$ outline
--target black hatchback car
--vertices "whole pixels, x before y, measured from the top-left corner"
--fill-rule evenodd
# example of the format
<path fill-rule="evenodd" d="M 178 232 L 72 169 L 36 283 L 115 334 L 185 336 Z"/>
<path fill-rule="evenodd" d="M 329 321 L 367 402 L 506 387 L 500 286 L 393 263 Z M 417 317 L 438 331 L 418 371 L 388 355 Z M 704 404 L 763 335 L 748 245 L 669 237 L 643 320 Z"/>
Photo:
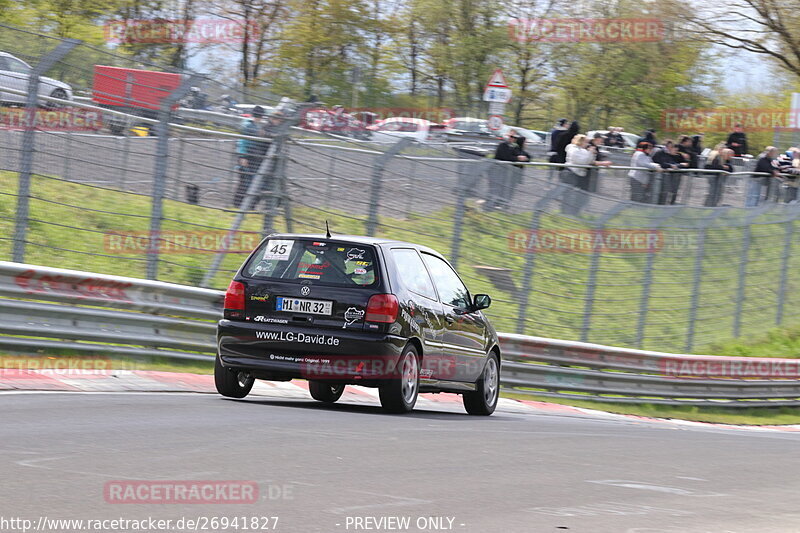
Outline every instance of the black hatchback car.
<path fill-rule="evenodd" d="M 403 413 L 413 409 L 419 392 L 450 392 L 462 394 L 467 413 L 488 416 L 495 410 L 499 392 L 500 354 L 497 334 L 481 310 L 491 305 L 489 295 L 471 295 L 449 262 L 432 249 L 409 243 L 357 236 L 322 237 L 315 235 L 280 234 L 267 237 L 242 265 L 226 292 L 223 319 L 218 323 L 215 381 L 218 392 L 227 397 L 243 398 L 250 392 L 255 379 L 286 381 L 296 378 L 308 379 L 310 395 L 321 402 L 336 402 L 348 383 L 378 388 L 381 405 L 390 412 Z"/>

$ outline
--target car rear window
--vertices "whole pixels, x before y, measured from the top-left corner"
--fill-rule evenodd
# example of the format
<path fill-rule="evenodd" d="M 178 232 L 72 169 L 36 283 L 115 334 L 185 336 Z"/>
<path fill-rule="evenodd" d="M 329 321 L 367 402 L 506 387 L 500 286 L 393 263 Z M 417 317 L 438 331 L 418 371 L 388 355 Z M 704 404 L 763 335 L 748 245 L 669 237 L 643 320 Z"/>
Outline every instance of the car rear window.
<path fill-rule="evenodd" d="M 329 285 L 363 287 L 372 286 L 378 279 L 374 250 L 371 246 L 331 241 L 318 241 L 298 239 L 269 239 L 260 246 L 247 265 L 244 272 L 247 277 L 262 279 L 296 280 L 300 282 L 306 279 Z"/>

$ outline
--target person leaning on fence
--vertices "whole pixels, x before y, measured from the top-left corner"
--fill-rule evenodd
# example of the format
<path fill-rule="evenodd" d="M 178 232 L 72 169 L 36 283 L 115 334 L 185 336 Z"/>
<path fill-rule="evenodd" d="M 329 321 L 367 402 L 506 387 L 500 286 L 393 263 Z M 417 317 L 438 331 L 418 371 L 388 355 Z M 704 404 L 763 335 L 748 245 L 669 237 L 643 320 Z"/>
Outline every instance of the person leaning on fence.
<path fill-rule="evenodd" d="M 642 203 L 651 203 L 652 185 L 654 181 L 652 171 L 662 172 L 660 165 L 652 160 L 651 156 L 654 144 L 644 141 L 638 143 L 637 147 L 631 159 L 630 167 L 636 167 L 628 172 L 630 187 L 630 196 L 632 201 Z"/>
<path fill-rule="evenodd" d="M 236 208 L 240 207 L 250 185 L 263 160 L 269 146 L 269 142 L 263 142 L 252 139 L 238 139 L 237 145 L 239 182 L 234 195 L 233 204 Z M 252 111 L 251 117 L 244 120 L 240 128 L 240 134 L 251 137 L 260 137 L 264 135 L 262 121 L 264 114 L 264 109 L 260 106 L 255 106 Z"/>
<path fill-rule="evenodd" d="M 579 134 L 574 136 L 571 143 L 565 147 L 567 165 L 582 165 L 580 166 L 568 166 L 562 171 L 560 176 L 561 182 L 569 186 L 562 196 L 562 212 L 566 214 L 578 214 L 585 206 L 589 198 L 587 194 L 589 192 L 591 176 L 588 169 L 582 166 L 608 166 L 611 161 L 597 161 L 598 150 L 596 146 L 590 144 L 586 135 Z"/>
<path fill-rule="evenodd" d="M 777 159 L 777 163 L 780 173 L 782 174 L 784 189 L 783 199 L 785 203 L 792 203 L 797 201 L 798 179 L 800 175 L 800 149 L 791 146 L 785 153 L 780 155 Z"/>
<path fill-rule="evenodd" d="M 748 184 L 745 203 L 745 207 L 750 207 L 757 206 L 768 198 L 773 178 L 778 178 L 781 174 L 776 160 L 778 153 L 778 149 L 772 146 L 767 146 L 759 158 L 754 171 L 755 173 L 750 179 Z"/>
<path fill-rule="evenodd" d="M 688 162 L 686 162 L 684 156 L 680 154 L 675 143 L 671 140 L 664 141 L 664 147 L 652 156 L 653 161 L 661 166 L 662 169 L 667 170 L 662 176 L 662 182 L 658 198 L 658 204 L 663 205 L 671 205 L 675 204 L 681 183 L 682 174 L 674 171 L 684 168 L 688 168 Z"/>
<path fill-rule="evenodd" d="M 727 180 L 727 173 L 733 172 L 733 168 L 730 161 L 734 154 L 732 149 L 726 148 L 724 144 L 719 144 L 714 150 L 709 153 L 708 158 L 710 162 L 705 165 L 705 169 L 719 171 L 715 173 L 708 173 L 707 175 L 709 190 L 704 205 L 708 207 L 717 207 L 721 199 L 725 184 Z"/>
<path fill-rule="evenodd" d="M 508 207 L 511 201 L 515 187 L 522 181 L 522 165 L 515 165 L 504 163 L 494 165 L 489 177 L 489 197 L 485 207 L 489 209 L 500 209 Z M 493 158 L 498 161 L 518 163 L 530 161 L 530 156 L 524 149 L 524 138 L 519 135 L 516 130 L 510 129 L 505 138 L 497 147 Z"/>

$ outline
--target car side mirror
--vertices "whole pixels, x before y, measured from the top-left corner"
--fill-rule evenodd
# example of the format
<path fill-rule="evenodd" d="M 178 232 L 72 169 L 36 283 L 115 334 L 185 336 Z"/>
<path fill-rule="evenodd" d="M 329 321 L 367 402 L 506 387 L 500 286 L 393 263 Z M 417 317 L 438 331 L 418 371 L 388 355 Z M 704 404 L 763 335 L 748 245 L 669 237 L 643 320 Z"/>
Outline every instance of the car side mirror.
<path fill-rule="evenodd" d="M 478 310 L 484 309 L 488 308 L 491 304 L 491 299 L 489 295 L 485 294 L 476 294 L 473 299 L 473 309 Z"/>

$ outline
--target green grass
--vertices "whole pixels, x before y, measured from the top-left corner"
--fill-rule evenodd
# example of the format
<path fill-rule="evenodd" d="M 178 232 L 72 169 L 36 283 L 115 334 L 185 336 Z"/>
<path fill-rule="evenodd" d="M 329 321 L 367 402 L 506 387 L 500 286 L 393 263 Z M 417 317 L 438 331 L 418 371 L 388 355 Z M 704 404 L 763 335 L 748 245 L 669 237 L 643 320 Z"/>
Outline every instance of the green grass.
<path fill-rule="evenodd" d="M 703 353 L 718 354 L 733 356 L 763 357 L 796 358 L 800 357 L 800 326 L 791 326 L 793 327 L 774 328 L 762 334 L 750 336 L 746 338 L 723 341 L 709 345 L 703 348 Z"/>

